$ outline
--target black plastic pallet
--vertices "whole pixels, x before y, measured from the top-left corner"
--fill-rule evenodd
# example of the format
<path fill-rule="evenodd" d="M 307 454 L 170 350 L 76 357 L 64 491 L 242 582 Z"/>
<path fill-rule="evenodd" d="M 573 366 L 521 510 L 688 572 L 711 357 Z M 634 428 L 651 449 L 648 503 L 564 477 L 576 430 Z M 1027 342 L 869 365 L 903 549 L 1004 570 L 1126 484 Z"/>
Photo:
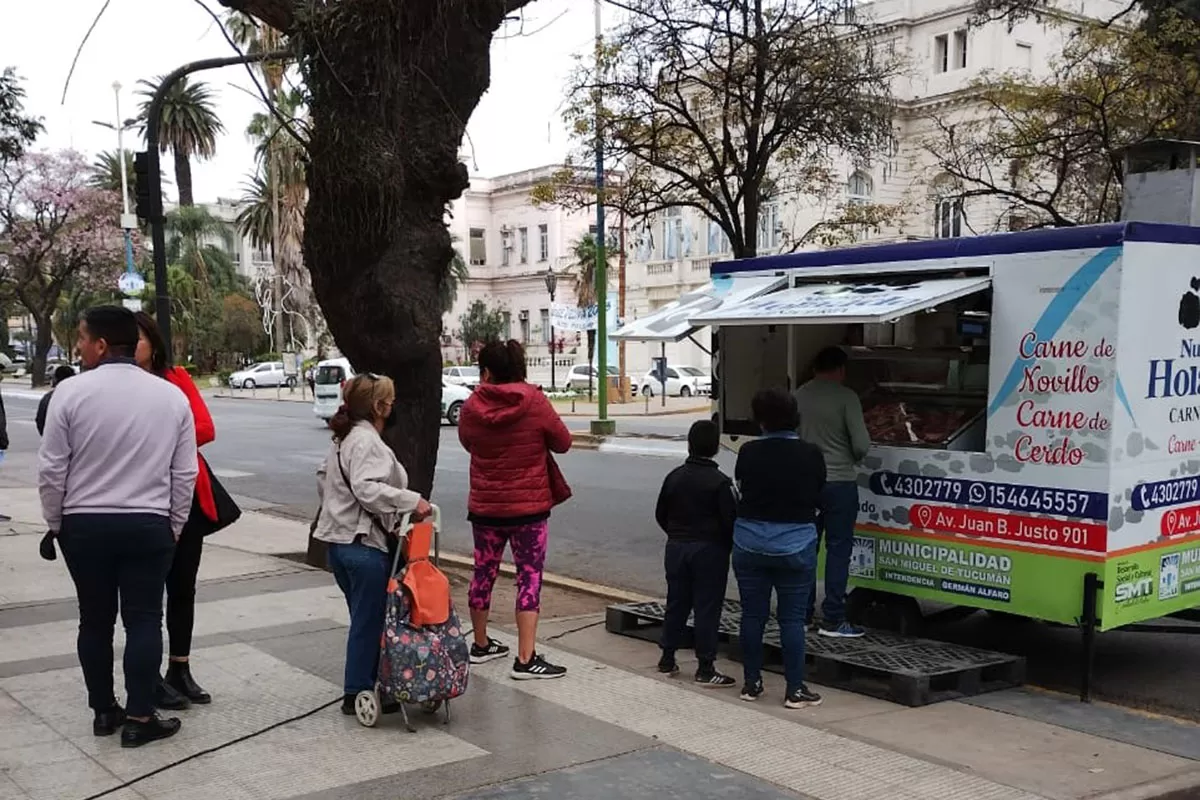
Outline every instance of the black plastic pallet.
<path fill-rule="evenodd" d="M 806 637 L 806 677 L 815 683 L 876 697 L 908 706 L 920 706 L 1021 685 L 1025 679 L 1025 658 L 1012 655 L 872 630 L 860 639 L 837 639 L 811 635 Z M 610 605 L 606 612 L 607 631 L 658 643 L 666 606 L 660 602 Z M 725 600 L 720 626 L 720 638 L 729 657 L 741 661 L 739 637 L 740 602 Z M 782 672 L 782 655 L 778 624 L 773 617 L 769 619 L 764 633 L 765 669 Z"/>

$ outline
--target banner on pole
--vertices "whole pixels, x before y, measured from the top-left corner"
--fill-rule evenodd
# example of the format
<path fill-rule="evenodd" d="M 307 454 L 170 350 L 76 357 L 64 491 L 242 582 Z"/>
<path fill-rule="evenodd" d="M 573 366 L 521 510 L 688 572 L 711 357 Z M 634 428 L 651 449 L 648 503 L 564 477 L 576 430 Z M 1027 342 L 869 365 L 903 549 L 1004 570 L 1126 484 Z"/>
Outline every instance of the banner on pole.
<path fill-rule="evenodd" d="M 588 331 L 597 329 L 598 307 L 594 305 L 584 308 L 557 303 L 551 305 L 550 314 L 550 325 L 557 331 Z"/>

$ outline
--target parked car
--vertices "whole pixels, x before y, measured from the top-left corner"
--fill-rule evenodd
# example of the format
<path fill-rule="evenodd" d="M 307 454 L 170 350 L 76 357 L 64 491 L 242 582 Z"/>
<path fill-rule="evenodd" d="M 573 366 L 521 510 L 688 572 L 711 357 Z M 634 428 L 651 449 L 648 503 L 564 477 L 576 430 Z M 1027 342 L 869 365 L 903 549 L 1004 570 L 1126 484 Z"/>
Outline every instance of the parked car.
<path fill-rule="evenodd" d="M 244 369 L 231 374 L 229 380 L 231 388 L 253 389 L 258 388 L 286 386 L 293 387 L 297 385 L 297 375 L 286 375 L 283 362 L 265 362 L 252 365 Z"/>
<path fill-rule="evenodd" d="M 571 367 L 566 379 L 566 389 L 576 391 L 587 391 L 589 384 L 589 377 L 593 387 L 597 386 L 599 373 L 597 367 L 582 364 L 578 364 Z M 620 374 L 615 366 L 609 365 L 607 369 L 610 378 L 616 378 Z"/>
<path fill-rule="evenodd" d="M 668 366 L 666 372 L 666 395 L 686 397 L 711 394 L 712 376 L 703 369 L 687 366 L 672 367 Z M 646 373 L 641 382 L 641 392 L 646 396 L 653 397 L 664 389 L 660 373 L 652 370 Z"/>
<path fill-rule="evenodd" d="M 319 362 L 316 368 L 313 411 L 320 420 L 328 422 L 342 404 L 342 385 L 356 374 L 347 358 L 337 358 Z M 441 406 L 441 414 L 450 425 L 457 426 L 463 405 L 471 393 L 471 389 L 450 382 L 444 375 L 442 381 Z"/>
<path fill-rule="evenodd" d="M 446 382 L 467 387 L 473 389 L 479 385 L 480 381 L 480 372 L 478 366 L 454 366 L 443 369 L 443 377 Z"/>
<path fill-rule="evenodd" d="M 441 403 L 442 415 L 450 425 L 454 426 L 458 425 L 463 405 L 471 395 L 472 389 L 465 386 L 452 383 L 444 377 L 442 383 L 442 396 Z"/>

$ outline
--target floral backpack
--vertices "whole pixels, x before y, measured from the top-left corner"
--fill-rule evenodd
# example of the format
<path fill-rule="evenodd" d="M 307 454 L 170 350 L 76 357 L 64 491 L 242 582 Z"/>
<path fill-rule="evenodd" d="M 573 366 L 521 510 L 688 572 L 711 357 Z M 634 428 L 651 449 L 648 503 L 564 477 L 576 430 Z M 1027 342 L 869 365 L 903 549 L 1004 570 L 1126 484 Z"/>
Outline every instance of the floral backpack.
<path fill-rule="evenodd" d="M 466 692 L 469 674 L 469 646 L 451 600 L 448 580 L 428 558 L 434 528 L 431 522 L 413 524 L 403 546 L 405 565 L 402 576 L 394 576 L 389 580 L 379 679 L 382 696 L 404 703 L 434 704 L 451 700 Z"/>

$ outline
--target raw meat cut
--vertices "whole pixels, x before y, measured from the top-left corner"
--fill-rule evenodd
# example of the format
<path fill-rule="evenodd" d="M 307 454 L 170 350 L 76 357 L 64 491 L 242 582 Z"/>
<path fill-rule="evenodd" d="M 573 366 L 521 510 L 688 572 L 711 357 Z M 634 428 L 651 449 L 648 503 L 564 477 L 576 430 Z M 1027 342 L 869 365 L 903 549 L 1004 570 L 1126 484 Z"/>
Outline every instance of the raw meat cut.
<path fill-rule="evenodd" d="M 975 411 L 971 409 L 946 407 L 938 405 L 884 400 L 868 406 L 864 411 L 864 419 L 872 440 L 877 443 L 903 446 L 908 445 L 936 445 L 944 443 L 965 424 Z"/>

